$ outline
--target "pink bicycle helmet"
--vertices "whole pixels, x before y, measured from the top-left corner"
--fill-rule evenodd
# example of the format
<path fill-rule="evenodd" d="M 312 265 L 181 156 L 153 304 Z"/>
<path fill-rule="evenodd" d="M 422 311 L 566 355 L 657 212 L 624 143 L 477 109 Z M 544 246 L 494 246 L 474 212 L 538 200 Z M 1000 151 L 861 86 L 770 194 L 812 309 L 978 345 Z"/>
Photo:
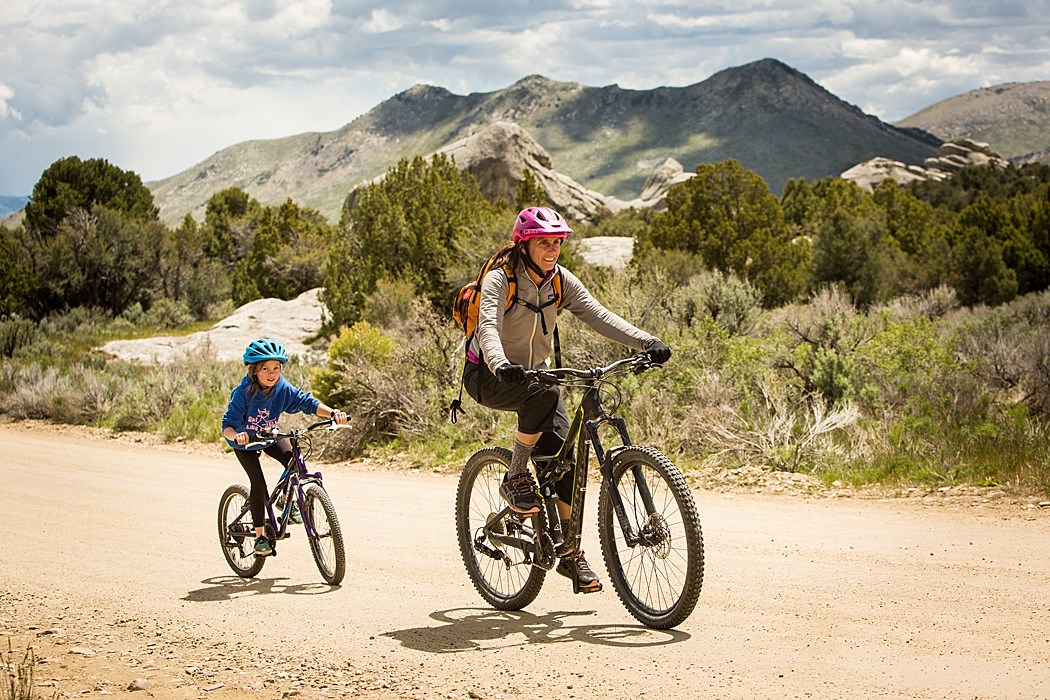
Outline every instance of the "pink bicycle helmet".
<path fill-rule="evenodd" d="M 547 207 L 530 207 L 523 210 L 518 214 L 514 228 L 513 239 L 514 244 L 536 237 L 554 237 L 565 239 L 572 230 L 568 225 L 565 219 L 556 211 Z"/>

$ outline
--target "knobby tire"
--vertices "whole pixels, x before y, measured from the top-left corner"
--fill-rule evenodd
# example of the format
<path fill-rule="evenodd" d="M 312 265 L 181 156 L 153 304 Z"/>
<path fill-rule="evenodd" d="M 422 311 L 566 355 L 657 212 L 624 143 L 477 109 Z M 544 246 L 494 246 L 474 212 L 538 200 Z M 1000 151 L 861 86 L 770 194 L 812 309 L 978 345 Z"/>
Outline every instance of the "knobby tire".
<path fill-rule="evenodd" d="M 475 538 L 490 519 L 505 508 L 505 503 L 499 494 L 499 487 L 510 463 L 511 451 L 501 447 L 489 447 L 479 451 L 469 458 L 459 480 L 455 510 L 457 534 L 461 555 L 471 581 L 482 598 L 497 609 L 507 611 L 520 610 L 535 600 L 540 591 L 547 571 L 539 566 L 524 564 L 524 552 L 518 548 L 497 544 L 486 538 L 483 544 L 502 553 L 504 558 L 498 559 L 477 550 L 474 545 Z M 532 528 L 530 519 L 506 515 L 498 526 L 528 540 Z"/>
<path fill-rule="evenodd" d="M 305 510 L 315 536 L 309 538 L 310 548 L 319 571 L 326 582 L 331 585 L 339 585 L 345 576 L 346 560 L 343 536 L 335 509 L 327 492 L 317 484 L 310 484 L 305 490 Z"/>
<path fill-rule="evenodd" d="M 249 491 L 245 486 L 237 484 L 227 488 L 220 499 L 218 511 L 218 534 L 221 548 L 228 564 L 237 575 L 243 578 L 251 578 L 257 576 L 265 563 L 265 558 L 254 554 L 255 529 L 252 525 L 250 513 L 246 513 L 236 525 L 237 536 L 230 535 L 230 528 L 243 509 L 249 498 Z"/>
<path fill-rule="evenodd" d="M 600 544 L 607 570 L 616 593 L 631 615 L 649 628 L 669 629 L 682 623 L 693 611 L 702 587 L 704 560 L 702 533 L 695 502 L 682 474 L 666 456 L 654 448 L 631 445 L 618 452 L 612 461 L 612 483 L 603 483 L 598 508 Z M 637 532 L 648 526 L 648 531 L 660 533 L 649 542 L 631 547 L 627 545 L 613 506 L 609 488 L 619 489 L 629 522 Z M 636 486 L 634 467 L 639 467 L 653 497 L 655 514 L 647 513 Z"/>

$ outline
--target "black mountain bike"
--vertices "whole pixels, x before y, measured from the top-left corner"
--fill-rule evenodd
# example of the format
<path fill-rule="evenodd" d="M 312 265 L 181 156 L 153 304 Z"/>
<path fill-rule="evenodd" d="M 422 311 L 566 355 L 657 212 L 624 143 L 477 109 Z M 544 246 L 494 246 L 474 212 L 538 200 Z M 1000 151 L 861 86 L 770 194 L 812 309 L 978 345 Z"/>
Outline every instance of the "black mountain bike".
<path fill-rule="evenodd" d="M 270 557 L 277 556 L 277 541 L 290 537 L 288 527 L 293 521 L 293 505 L 298 509 L 314 560 L 324 580 L 330 585 L 337 585 L 344 579 L 346 562 L 343 535 L 333 504 L 323 485 L 320 472 L 308 472 L 306 462 L 312 447 L 308 433 L 319 428 L 336 429 L 350 426 L 325 419 L 304 428 L 282 433 L 277 431 L 257 434 L 250 445 L 268 445 L 279 438 L 288 438 L 292 446 L 293 456 L 267 500 L 265 534 L 273 545 Z M 255 532 L 248 503 L 249 489 L 240 483 L 228 487 L 221 497 L 218 510 L 218 534 L 223 553 L 232 570 L 244 579 L 258 575 L 268 557 L 254 554 Z"/>
<path fill-rule="evenodd" d="M 644 352 L 603 367 L 588 369 L 547 369 L 527 371 L 527 379 L 583 388 L 583 397 L 573 417 L 566 440 L 556 455 L 532 457 L 544 506 L 537 514 L 523 515 L 510 510 L 499 494 L 499 486 L 509 466 L 511 451 L 501 447 L 486 447 L 469 458 L 459 480 L 456 507 L 456 525 L 461 555 L 475 588 L 488 603 L 501 610 L 520 610 L 532 602 L 539 593 L 547 572 L 556 565 L 560 554 L 577 550 L 581 538 L 589 454 L 593 448 L 602 479 L 598 504 L 598 531 L 602 554 L 615 592 L 632 616 L 650 628 L 667 629 L 677 626 L 691 614 L 701 592 L 704 562 L 702 533 L 695 502 L 680 470 L 656 448 L 632 444 L 623 418 L 614 416 L 620 402 L 620 392 L 610 380 L 630 373 L 639 374 L 655 366 Z M 575 465 L 569 532 L 563 532 L 556 506 L 555 484 Z M 605 448 L 598 431 L 602 426 L 612 427 L 620 444 Z M 616 401 L 612 409 L 605 408 L 603 398 Z"/>

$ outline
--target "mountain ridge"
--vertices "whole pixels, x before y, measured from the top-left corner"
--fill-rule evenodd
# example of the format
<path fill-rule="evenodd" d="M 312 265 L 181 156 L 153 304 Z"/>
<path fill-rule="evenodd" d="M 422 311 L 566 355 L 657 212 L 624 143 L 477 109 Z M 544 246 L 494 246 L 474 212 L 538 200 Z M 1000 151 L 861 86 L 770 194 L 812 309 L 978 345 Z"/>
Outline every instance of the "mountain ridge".
<path fill-rule="evenodd" d="M 1050 81 L 1035 81 L 1022 83 L 1011 82 L 973 90 L 933 104 L 899 121 L 897 125 L 906 128 L 920 128 L 946 141 L 964 138 L 988 143 L 1003 157 L 1018 162 L 1035 159 L 1050 163 Z"/>
<path fill-rule="evenodd" d="M 442 87 L 419 84 L 395 95 L 335 131 L 303 133 L 273 140 L 238 143 L 171 177 L 148 183 L 166 222 L 175 223 L 189 212 L 199 219 L 208 196 L 227 187 L 240 187 L 265 204 L 278 204 L 290 197 L 337 220 L 347 194 L 356 186 L 377 177 L 402 158 L 430 154 L 496 121 L 515 121 L 549 152 L 554 168 L 589 189 L 626 200 L 635 199 L 654 168 L 671 156 L 691 171 L 699 163 L 734 159 L 765 178 L 776 193 L 791 176 L 812 179 L 838 174 L 857 163 L 879 155 L 916 165 L 934 153 L 941 141 L 921 131 L 889 125 L 839 99 L 800 72 L 773 58 L 725 69 L 690 86 L 629 90 L 616 86 L 590 87 L 531 74 L 500 90 L 457 95 Z"/>

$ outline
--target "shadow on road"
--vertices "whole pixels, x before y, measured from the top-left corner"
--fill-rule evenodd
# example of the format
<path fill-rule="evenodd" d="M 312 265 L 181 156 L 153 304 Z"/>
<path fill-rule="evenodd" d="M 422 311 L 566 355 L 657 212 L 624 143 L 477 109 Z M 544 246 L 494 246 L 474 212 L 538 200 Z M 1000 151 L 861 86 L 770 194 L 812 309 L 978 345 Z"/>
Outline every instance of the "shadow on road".
<path fill-rule="evenodd" d="M 227 600 L 248 595 L 276 594 L 295 595 L 318 595 L 338 590 L 341 586 L 333 586 L 323 583 L 310 583 L 289 585 L 280 583 L 285 578 L 274 578 L 264 579 L 258 578 L 246 579 L 236 576 L 222 576 L 203 579 L 204 587 L 189 591 L 183 600 L 194 602 L 211 602 Z"/>
<path fill-rule="evenodd" d="M 475 608 L 457 608 L 432 612 L 430 617 L 444 624 L 436 626 L 412 628 L 384 633 L 381 635 L 395 639 L 406 647 L 432 653 L 453 653 L 478 649 L 573 641 L 612 647 L 651 647 L 683 642 L 690 638 L 690 634 L 677 630 L 656 630 L 639 625 L 617 624 L 604 625 L 592 624 L 572 625 L 566 624 L 566 618 L 593 615 L 593 611 L 554 612 L 538 615 L 524 611 L 509 612 Z"/>

